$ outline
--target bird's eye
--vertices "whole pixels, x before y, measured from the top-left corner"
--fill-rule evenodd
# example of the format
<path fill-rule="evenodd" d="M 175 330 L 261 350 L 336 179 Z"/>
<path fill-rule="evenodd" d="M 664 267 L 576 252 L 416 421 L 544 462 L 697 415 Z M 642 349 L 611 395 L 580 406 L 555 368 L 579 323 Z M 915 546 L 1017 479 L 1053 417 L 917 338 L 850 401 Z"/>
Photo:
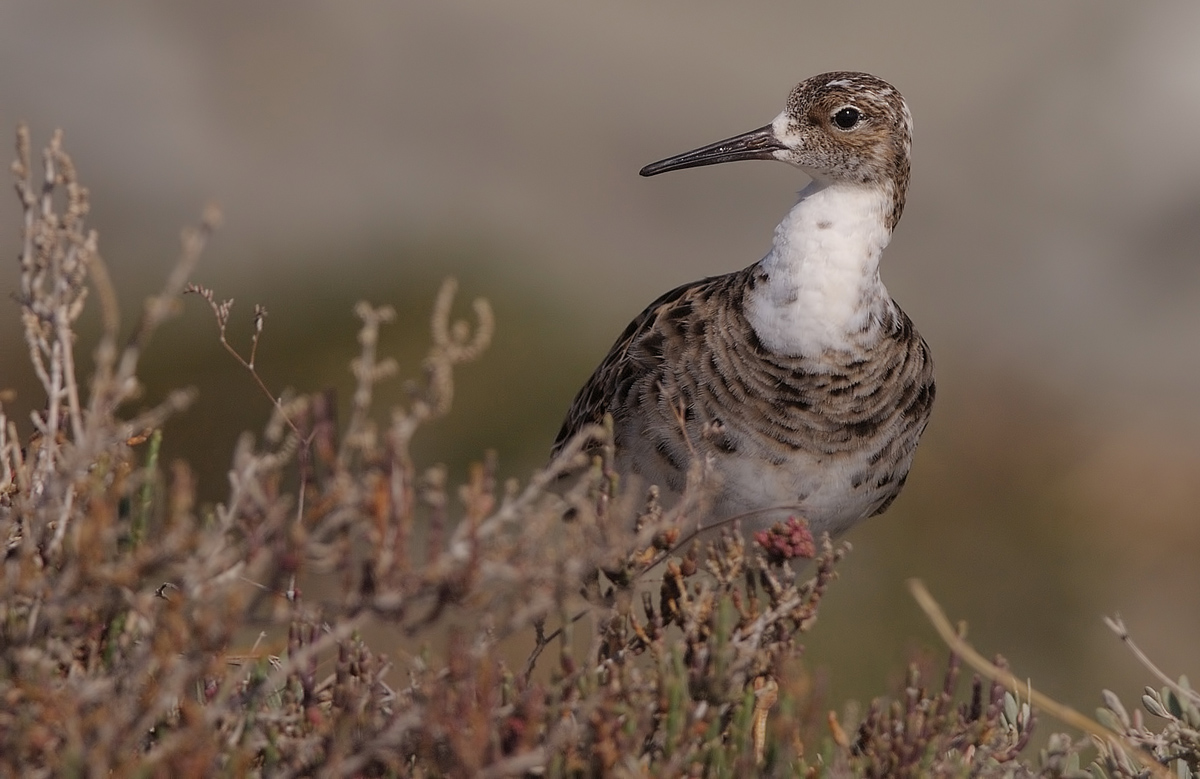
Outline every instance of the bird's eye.
<path fill-rule="evenodd" d="M 840 128 L 844 130 L 849 130 L 859 123 L 861 116 L 860 112 L 856 108 L 850 107 L 843 107 L 833 115 L 833 122 Z"/>

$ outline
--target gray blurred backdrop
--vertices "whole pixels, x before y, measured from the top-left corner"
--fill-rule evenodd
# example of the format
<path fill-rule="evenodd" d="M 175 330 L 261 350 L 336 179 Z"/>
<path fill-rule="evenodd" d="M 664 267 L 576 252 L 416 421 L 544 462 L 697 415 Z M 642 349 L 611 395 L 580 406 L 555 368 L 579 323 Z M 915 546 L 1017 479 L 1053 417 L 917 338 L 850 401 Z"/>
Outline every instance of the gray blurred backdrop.
<path fill-rule="evenodd" d="M 0 137 L 27 119 L 39 145 L 59 126 L 92 195 L 102 251 L 121 290 L 127 328 L 174 261 L 179 226 L 195 221 L 208 198 L 221 202 L 227 219 L 194 279 L 238 300 L 231 335 L 246 344 L 255 301 L 270 310 L 258 362 L 272 387 L 348 392 L 356 326 L 350 307 L 362 297 L 401 309 L 382 346 L 416 374 L 432 295 L 446 274 L 460 278 L 463 299 L 487 295 L 498 312 L 498 339 L 484 360 L 460 371 L 456 412 L 420 434 L 421 453 L 462 473 L 468 460 L 496 447 L 505 475 L 524 477 L 543 460 L 573 394 L 629 319 L 671 286 L 757 261 L 805 178 L 782 164 L 746 163 L 640 180 L 640 165 L 766 123 L 797 80 L 828 69 L 868 70 L 899 86 L 915 114 L 914 173 L 906 212 L 883 263 L 884 280 L 934 348 L 940 398 L 906 492 L 887 515 L 864 524 L 808 647 L 833 699 L 871 696 L 899 677 L 911 649 L 938 645 L 902 585 L 920 575 L 985 653 L 1000 652 L 1045 691 L 1089 711 L 1107 685 L 1133 703 L 1147 676 L 1100 623 L 1100 615 L 1120 610 L 1137 638 L 1169 673 L 1193 672 L 1200 635 L 1200 407 L 1200 5 L 1193 2 L 836 3 L 607 0 L 603 2 L 407 0 L 398 3 L 212 2 L 6 3 L 0 8 Z M 158 334 L 148 365 L 148 403 L 172 386 L 197 385 L 201 401 L 167 428 L 166 450 L 195 464 L 206 500 L 221 500 L 229 454 L 238 431 L 260 429 L 270 409 L 248 378 L 221 350 L 203 301 L 190 299 L 185 314 Z M 17 388 L 19 419 L 38 399 L 23 353 L 15 302 L 0 300 L 0 386 Z M 11 259 L 20 245 L 15 197 L 0 209 L 0 241 Z M 0 266 L 0 290 L 15 290 L 15 262 Z M 393 381 L 382 402 L 402 397 Z"/>

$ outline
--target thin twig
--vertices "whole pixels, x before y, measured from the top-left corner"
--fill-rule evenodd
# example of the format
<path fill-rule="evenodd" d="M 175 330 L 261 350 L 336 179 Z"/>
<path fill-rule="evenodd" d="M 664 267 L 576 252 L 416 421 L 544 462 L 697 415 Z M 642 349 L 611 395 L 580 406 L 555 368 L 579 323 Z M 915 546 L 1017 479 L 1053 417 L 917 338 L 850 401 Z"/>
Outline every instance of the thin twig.
<path fill-rule="evenodd" d="M 1162 672 L 1134 642 L 1119 615 L 1110 618 L 1106 616 L 1103 619 L 1106 625 L 1117 634 L 1121 641 L 1125 643 L 1143 665 L 1164 684 L 1182 698 L 1189 700 L 1196 705 L 1200 705 L 1200 693 L 1183 687 Z"/>
<path fill-rule="evenodd" d="M 563 634 L 565 625 L 557 628 L 547 635 L 544 631 L 544 621 L 538 620 L 534 625 L 536 633 L 536 643 L 534 648 L 531 652 L 519 677 L 523 684 L 527 684 L 539 658 L 546 647 Z M 567 624 L 575 624 L 588 614 L 590 610 L 584 610 L 572 616 Z"/>
<path fill-rule="evenodd" d="M 1103 741 L 1115 742 L 1159 779 L 1172 779 L 1173 775 L 1168 769 L 1123 735 L 1033 689 L 1029 680 L 1022 681 L 1009 671 L 998 666 L 986 659 L 958 634 L 939 605 L 919 579 L 913 578 L 908 581 L 910 591 L 945 643 L 966 662 L 987 678 L 1003 685 L 1016 695 L 1026 695 L 1031 704 L 1063 722 Z"/>

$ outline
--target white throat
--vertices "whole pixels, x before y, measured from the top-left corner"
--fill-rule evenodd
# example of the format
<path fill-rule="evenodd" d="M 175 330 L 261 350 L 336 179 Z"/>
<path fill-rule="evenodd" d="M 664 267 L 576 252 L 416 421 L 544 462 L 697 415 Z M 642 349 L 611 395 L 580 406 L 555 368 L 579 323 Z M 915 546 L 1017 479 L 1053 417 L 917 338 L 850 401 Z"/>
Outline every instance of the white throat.
<path fill-rule="evenodd" d="M 852 337 L 866 327 L 870 318 L 891 302 L 878 274 L 879 258 L 891 237 L 886 218 L 892 206 L 893 194 L 889 188 L 814 181 L 800 193 L 800 199 L 776 229 L 772 249 L 757 267 L 766 274 L 747 301 L 747 317 L 761 343 L 773 352 L 794 356 L 817 356 L 827 350 L 847 350 L 853 347 Z"/>

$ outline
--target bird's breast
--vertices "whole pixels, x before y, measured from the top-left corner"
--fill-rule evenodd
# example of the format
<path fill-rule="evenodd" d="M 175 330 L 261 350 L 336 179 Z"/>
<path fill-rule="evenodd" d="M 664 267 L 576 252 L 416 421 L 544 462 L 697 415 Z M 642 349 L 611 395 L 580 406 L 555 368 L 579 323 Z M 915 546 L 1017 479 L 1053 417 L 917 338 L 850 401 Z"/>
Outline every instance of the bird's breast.
<path fill-rule="evenodd" d="M 879 511 L 897 494 L 908 471 L 932 401 L 932 369 L 924 343 L 900 310 L 891 309 L 868 330 L 858 334 L 847 351 L 826 351 L 815 357 L 791 357 L 774 353 L 752 338 L 733 336 L 731 327 L 712 331 L 703 349 L 670 355 L 673 368 L 635 383 L 626 408 L 639 411 L 616 418 L 618 467 L 676 496 L 683 491 L 690 464 L 703 457 L 709 522 L 741 515 L 748 526 L 761 527 L 794 513 L 807 518 L 815 532 L 840 533 L 859 520 Z"/>

